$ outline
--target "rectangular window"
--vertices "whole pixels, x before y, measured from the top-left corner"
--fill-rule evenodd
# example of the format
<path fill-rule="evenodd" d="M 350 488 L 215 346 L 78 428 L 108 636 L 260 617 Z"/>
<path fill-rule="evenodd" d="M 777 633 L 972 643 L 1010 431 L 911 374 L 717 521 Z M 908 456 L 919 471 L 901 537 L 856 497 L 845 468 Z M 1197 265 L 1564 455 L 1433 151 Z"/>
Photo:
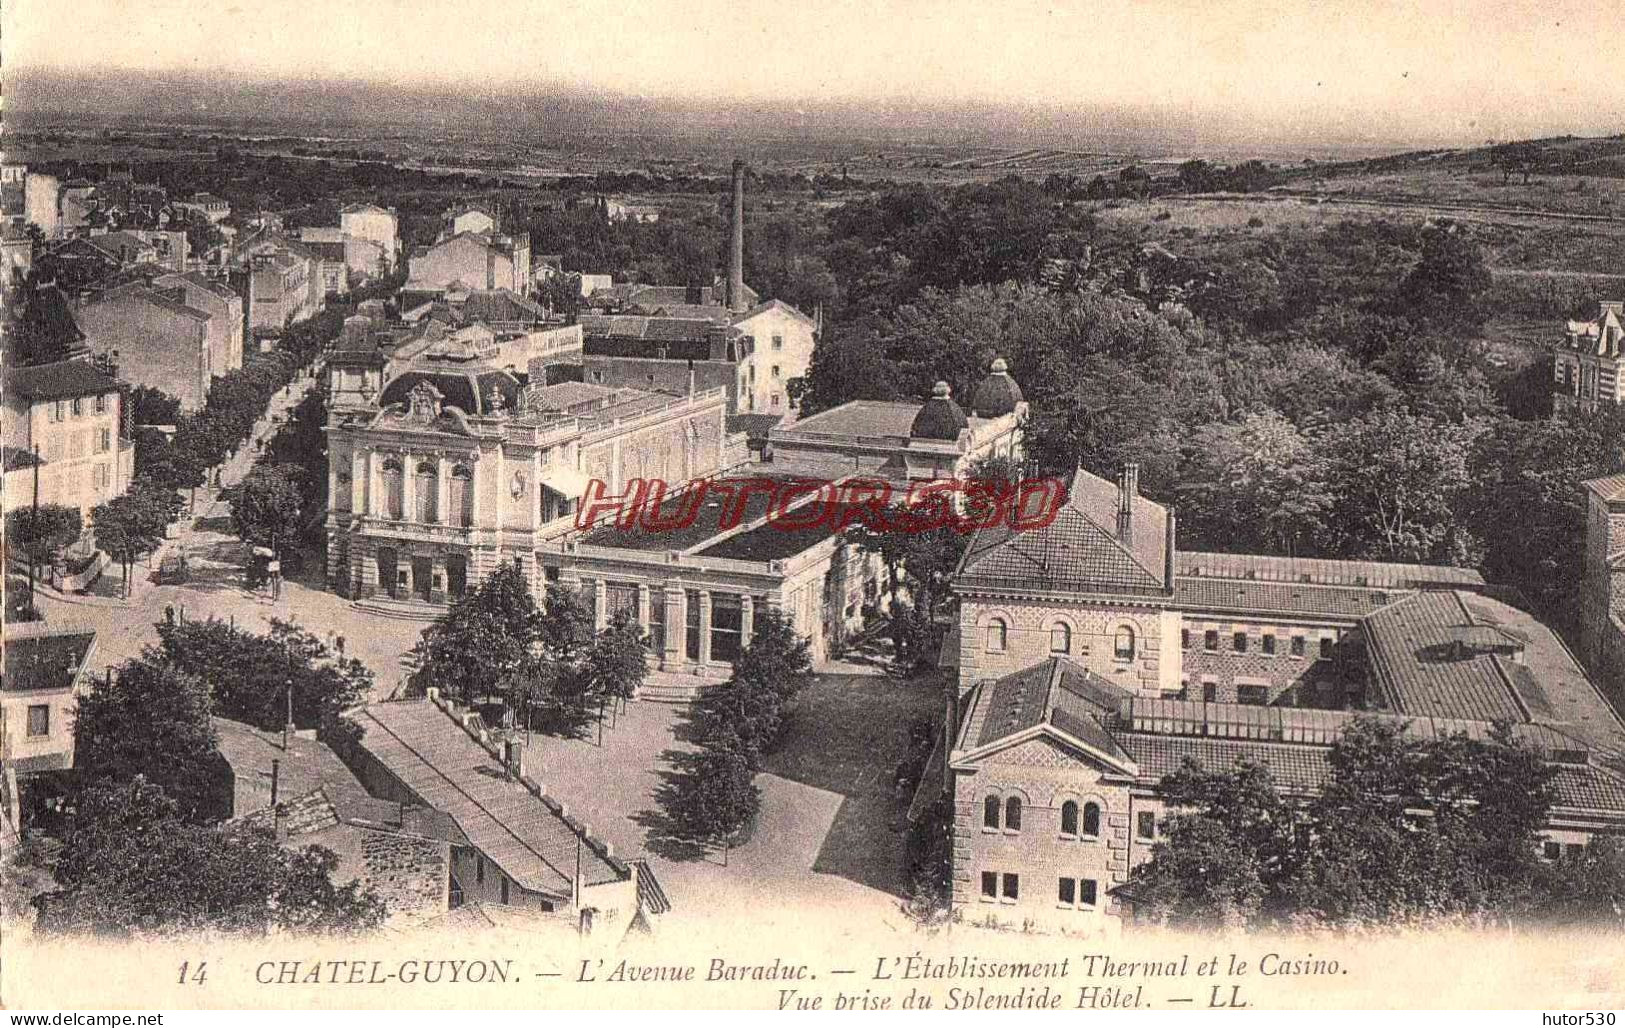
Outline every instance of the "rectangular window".
<path fill-rule="evenodd" d="M 1146 811 L 1137 813 L 1136 820 L 1136 827 L 1137 837 L 1142 840 L 1151 840 L 1155 838 L 1155 813 Z"/>
<path fill-rule="evenodd" d="M 742 644 L 742 604 L 738 594 L 722 593 L 712 593 L 711 644 L 711 660 L 731 663 L 738 659 Z"/>
<path fill-rule="evenodd" d="M 477 855 L 476 874 L 476 878 L 477 884 L 483 884 L 485 881 L 485 858 L 481 855 Z"/>
<path fill-rule="evenodd" d="M 1058 902 L 1065 906 L 1074 906 L 1076 901 L 1076 879 L 1062 877 L 1058 879 Z"/>
<path fill-rule="evenodd" d="M 1543 845 L 1543 855 L 1546 860 L 1555 862 L 1561 858 L 1562 853 L 1562 849 L 1560 844 L 1554 841 L 1546 841 Z"/>
<path fill-rule="evenodd" d="M 1247 633 L 1238 631 L 1233 634 L 1233 648 L 1234 652 L 1241 653 L 1247 652 L 1248 646 L 1248 637 Z"/>
<path fill-rule="evenodd" d="M 649 621 L 646 644 L 651 651 L 657 654 L 664 652 L 665 645 L 666 597 L 664 587 L 654 586 L 649 589 Z"/>
<path fill-rule="evenodd" d="M 686 590 L 685 594 L 686 604 L 686 628 L 685 651 L 687 659 L 692 662 L 697 662 L 700 658 L 700 641 L 701 635 L 699 590 Z"/>
<path fill-rule="evenodd" d="M 506 876 L 499 872 L 500 896 L 500 903 L 507 906 L 510 902 L 510 883 Z"/>
<path fill-rule="evenodd" d="M 95 413 L 102 414 L 106 413 L 106 395 L 97 395 L 95 398 Z"/>
<path fill-rule="evenodd" d="M 772 338 L 772 350 L 779 351 L 783 349 L 783 339 L 782 335 L 774 335 Z"/>
<path fill-rule="evenodd" d="M 50 709 L 48 705 L 30 705 L 27 710 L 27 722 L 26 729 L 28 737 L 41 737 L 49 735 L 50 729 Z"/>
<path fill-rule="evenodd" d="M 53 406 L 53 415 L 52 420 L 60 422 L 66 419 L 66 402 L 58 399 Z"/>
<path fill-rule="evenodd" d="M 1218 630 L 1210 629 L 1205 631 L 1204 636 L 1204 649 L 1211 652 L 1218 650 L 1219 638 Z"/>
<path fill-rule="evenodd" d="M 1098 890 L 1096 879 L 1078 879 L 1078 903 L 1080 907 L 1093 907 L 1097 904 Z"/>
<path fill-rule="evenodd" d="M 1261 685 L 1244 685 L 1237 685 L 1238 703 L 1252 705 L 1265 705 L 1268 701 L 1268 687 Z"/>
<path fill-rule="evenodd" d="M 1181 648 L 1187 650 L 1190 648 L 1191 640 L 1191 633 L 1189 629 L 1181 629 Z"/>
<path fill-rule="evenodd" d="M 1016 902 L 1019 898 L 1019 875 L 1014 873 L 1003 873 L 1002 878 L 1002 899 L 1007 902 Z"/>
<path fill-rule="evenodd" d="M 1217 685 L 1213 682 L 1202 682 L 1203 698 L 1203 702 L 1210 703 L 1216 702 L 1217 698 Z"/>
<path fill-rule="evenodd" d="M 998 881 L 998 876 L 996 872 L 984 871 L 981 875 L 981 894 L 984 899 L 993 900 L 997 899 Z"/>
<path fill-rule="evenodd" d="M 774 380 L 779 379 L 781 376 L 780 365 L 773 365 L 771 368 L 771 375 Z"/>
<path fill-rule="evenodd" d="M 78 396 L 71 399 L 71 410 L 72 416 L 77 417 L 81 416 L 82 412 L 82 400 Z"/>
<path fill-rule="evenodd" d="M 779 407 L 781 398 L 779 394 L 775 393 L 770 396 L 770 407 L 775 408 Z"/>
<path fill-rule="evenodd" d="M 1330 638 L 1324 637 L 1319 640 L 1319 655 L 1320 659 L 1330 659 L 1333 655 L 1333 649 L 1336 642 Z"/>
<path fill-rule="evenodd" d="M 1261 639 L 1261 646 L 1262 652 L 1266 655 L 1274 655 L 1276 652 L 1276 639 L 1273 633 L 1265 633 Z"/>
<path fill-rule="evenodd" d="M 1301 658 L 1305 655 L 1305 639 L 1301 636 L 1292 636 L 1290 642 L 1290 656 Z"/>
<path fill-rule="evenodd" d="M 1586 845 L 1582 843 L 1570 843 L 1565 845 L 1565 855 L 1568 860 L 1579 860 L 1583 859 L 1586 849 Z"/>

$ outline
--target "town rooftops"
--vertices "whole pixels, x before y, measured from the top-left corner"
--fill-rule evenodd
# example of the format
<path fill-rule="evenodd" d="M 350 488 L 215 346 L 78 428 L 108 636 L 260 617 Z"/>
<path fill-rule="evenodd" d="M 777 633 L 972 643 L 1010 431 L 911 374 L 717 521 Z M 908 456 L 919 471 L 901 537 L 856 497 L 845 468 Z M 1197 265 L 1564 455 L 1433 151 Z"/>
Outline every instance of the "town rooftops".
<path fill-rule="evenodd" d="M 448 296 L 447 301 L 456 307 L 458 316 L 467 321 L 482 321 L 488 324 L 511 322 L 539 323 L 545 319 L 546 313 L 538 304 L 509 290 L 471 290 L 459 300 L 454 296 Z"/>
<path fill-rule="evenodd" d="M 1047 724 L 1106 755 L 1125 761 L 1130 759 L 1105 728 L 1102 719 L 1113 714 L 1130 693 L 1067 658 L 1053 657 L 982 686 L 963 727 L 957 750 L 974 751 Z"/>
<path fill-rule="evenodd" d="M 130 282 L 105 291 L 90 302 L 87 307 L 129 298 L 198 321 L 209 321 L 212 315 L 188 305 L 166 290 L 138 282 Z"/>
<path fill-rule="evenodd" d="M 34 402 L 42 402 L 111 393 L 118 389 L 116 381 L 88 361 L 68 360 L 27 367 L 6 368 L 4 374 L 5 391 Z"/>
<path fill-rule="evenodd" d="M 604 856 L 601 844 L 584 836 L 559 810 L 510 776 L 509 770 L 432 701 L 375 703 L 355 716 L 365 733 L 361 743 L 400 783 L 428 805 L 450 816 L 470 843 L 521 887 L 559 899 L 573 899 L 577 867 L 586 886 L 628 879 L 631 869 Z"/>
<path fill-rule="evenodd" d="M 184 282 L 204 290 L 224 300 L 239 300 L 239 296 L 227 283 L 210 277 L 199 270 L 167 274 L 154 279 L 153 284 L 160 287 L 180 285 Z"/>
<path fill-rule="evenodd" d="M 0 666 L 0 688 L 7 692 L 59 690 L 72 688 L 94 647 L 97 634 L 93 631 L 17 631 L 18 625 L 9 625 L 3 651 L 3 662 Z"/>
<path fill-rule="evenodd" d="M 1176 575 L 1190 577 L 1213 577 L 1267 581 L 1380 588 L 1413 589 L 1436 587 L 1482 587 L 1485 581 L 1476 570 L 1456 567 L 1387 562 L 1180 551 L 1176 559 Z"/>
<path fill-rule="evenodd" d="M 286 749 L 281 731 L 266 731 L 245 723 L 214 716 L 211 720 L 216 733 L 218 749 L 239 779 L 261 781 L 268 791 L 273 761 L 277 762 L 278 793 L 280 799 L 289 800 L 321 789 L 343 816 L 364 816 L 380 812 L 389 813 L 398 806 L 372 797 L 343 762 L 325 743 L 297 732 L 289 733 Z"/>

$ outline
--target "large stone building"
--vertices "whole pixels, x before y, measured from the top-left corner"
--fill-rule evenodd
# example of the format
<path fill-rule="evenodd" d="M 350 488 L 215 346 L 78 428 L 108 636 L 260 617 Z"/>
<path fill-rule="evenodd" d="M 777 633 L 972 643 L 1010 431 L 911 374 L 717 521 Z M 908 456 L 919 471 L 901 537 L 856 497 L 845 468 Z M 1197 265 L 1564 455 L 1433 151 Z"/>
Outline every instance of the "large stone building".
<path fill-rule="evenodd" d="M 209 277 L 201 272 L 194 271 L 181 274 L 163 275 L 152 281 L 153 288 L 179 293 L 184 303 L 211 316 L 208 335 L 211 373 L 218 377 L 240 368 L 245 356 L 244 306 L 242 298 L 223 280 Z"/>
<path fill-rule="evenodd" d="M 432 298 L 450 291 L 485 290 L 509 290 L 522 295 L 528 291 L 530 283 L 530 241 L 528 235 L 509 236 L 487 231 L 460 231 L 412 254 L 410 259 L 408 280 L 402 290 L 406 296 L 421 298 Z"/>
<path fill-rule="evenodd" d="M 1595 409 L 1601 402 L 1618 403 L 1625 397 L 1625 377 L 1620 374 L 1622 341 L 1625 337 L 1625 301 L 1600 301 L 1598 317 L 1592 321 L 1568 323 L 1563 341 L 1556 346 L 1554 362 L 1554 406 L 1559 410 L 1576 407 L 1587 410 Z"/>
<path fill-rule="evenodd" d="M 958 659 L 959 692 L 945 772 L 953 806 L 954 905 L 966 919 L 1080 932 L 1100 930 L 1123 906 L 1112 890 L 1153 851 L 1164 812 L 1158 783 L 1189 757 L 1217 770 L 1246 759 L 1266 765 L 1286 792 L 1310 796 L 1329 778 L 1328 749 L 1359 710 L 1396 721 L 1421 736 L 1459 732 L 1487 739 L 1496 722 L 1511 722 L 1518 738 L 1541 750 L 1556 769 L 1558 796 L 1546 834 L 1546 854 L 1553 857 L 1601 832 L 1625 832 L 1625 723 L 1551 630 L 1491 591 L 1474 572 L 1424 566 L 1179 552 L 1173 513 L 1139 495 L 1131 468 L 1116 485 L 1078 470 L 1067 505 L 1051 525 L 1028 533 L 986 529 L 973 538 L 955 578 L 961 617 L 948 651 Z"/>
<path fill-rule="evenodd" d="M 346 235 L 354 239 L 370 241 L 378 246 L 385 273 L 393 271 L 398 261 L 398 220 L 395 210 L 367 203 L 348 204 L 340 210 L 340 229 Z"/>
<path fill-rule="evenodd" d="M 122 431 L 121 393 L 115 380 L 89 362 L 69 360 L 30 367 L 9 368 L 5 370 L 0 438 L 4 438 L 4 508 L 7 512 L 32 503 L 34 477 L 37 470 L 40 502 L 76 508 L 87 527 L 91 509 L 125 492 L 133 476 L 133 445 Z M 39 465 L 36 469 L 33 455 L 37 450 Z"/>

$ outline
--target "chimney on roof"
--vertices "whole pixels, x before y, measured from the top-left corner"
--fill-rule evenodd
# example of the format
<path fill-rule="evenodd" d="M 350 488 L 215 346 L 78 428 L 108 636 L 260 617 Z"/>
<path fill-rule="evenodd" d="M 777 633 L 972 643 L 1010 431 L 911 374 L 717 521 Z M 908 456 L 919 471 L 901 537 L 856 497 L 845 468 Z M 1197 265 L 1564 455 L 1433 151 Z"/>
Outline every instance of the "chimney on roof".
<path fill-rule="evenodd" d="M 731 311 L 738 312 L 745 310 L 743 277 L 744 203 L 744 190 L 745 164 L 740 160 L 735 160 L 732 167 L 732 202 L 730 224 L 730 241 L 728 275 L 726 282 L 726 304 Z"/>
<path fill-rule="evenodd" d="M 1132 522 L 1133 500 L 1138 494 L 1138 476 L 1139 468 L 1137 463 L 1129 462 L 1124 465 L 1119 480 L 1118 536 L 1123 543 L 1128 544 L 1132 543 Z"/>

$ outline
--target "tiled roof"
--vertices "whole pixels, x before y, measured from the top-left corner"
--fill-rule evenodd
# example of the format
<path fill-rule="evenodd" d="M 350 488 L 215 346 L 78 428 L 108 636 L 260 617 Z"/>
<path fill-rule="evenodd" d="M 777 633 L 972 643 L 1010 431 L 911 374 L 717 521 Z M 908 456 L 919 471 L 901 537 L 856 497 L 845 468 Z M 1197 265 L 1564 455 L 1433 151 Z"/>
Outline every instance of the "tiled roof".
<path fill-rule="evenodd" d="M 617 388 L 581 382 L 562 382 L 536 389 L 526 389 L 524 401 L 527 409 L 540 410 L 567 411 L 582 405 L 606 402 L 619 392 Z"/>
<path fill-rule="evenodd" d="M 832 409 L 802 419 L 782 430 L 788 432 L 856 437 L 907 437 L 912 423 L 922 407 L 920 403 L 893 401 L 854 400 Z"/>
<path fill-rule="evenodd" d="M 1245 760 L 1265 765 L 1279 786 L 1291 792 L 1306 793 L 1318 791 L 1330 780 L 1331 772 L 1327 757 L 1330 747 L 1245 740 L 1215 739 L 1146 733 L 1120 732 L 1116 737 L 1139 768 L 1142 781 L 1153 783 L 1181 769 L 1185 760 L 1192 759 L 1209 771 L 1227 771 Z"/>
<path fill-rule="evenodd" d="M 627 874 L 602 857 L 557 812 L 521 784 L 511 780 L 499 762 L 431 702 L 417 701 L 374 704 L 357 717 L 365 732 L 362 743 L 397 779 L 427 804 L 450 815 L 471 843 L 523 888 L 553 896 L 570 896 L 578 860 L 585 883 L 594 884 L 623 880 Z"/>
<path fill-rule="evenodd" d="M 1484 585 L 1482 576 L 1472 569 L 1433 565 L 1185 551 L 1176 555 L 1176 575 L 1186 577 L 1212 577 L 1311 584 L 1404 589 L 1454 585 L 1469 587 Z"/>
<path fill-rule="evenodd" d="M 759 303 L 732 317 L 731 324 L 738 325 L 763 313 L 774 310 L 783 311 L 810 327 L 816 324 L 813 319 L 793 306 L 779 299 L 774 299 L 765 302 Z M 752 295 L 747 286 L 747 295 Z"/>
<path fill-rule="evenodd" d="M 627 862 L 636 870 L 638 883 L 639 909 L 650 914 L 664 914 L 672 909 L 670 901 L 657 879 L 649 862 L 644 859 L 636 859 Z"/>
<path fill-rule="evenodd" d="M 96 640 L 96 632 L 48 631 L 43 633 L 24 635 L 5 639 L 0 670 L 0 687 L 7 691 L 22 691 L 64 689 L 72 687 Z"/>
<path fill-rule="evenodd" d="M 1131 540 L 1127 544 L 1116 534 L 1118 487 L 1079 468 L 1072 480 L 1068 500 L 1051 524 L 1019 533 L 1005 524 L 976 532 L 956 574 L 957 583 L 974 587 L 1076 592 L 1104 592 L 1163 595 L 1168 514 L 1162 507 L 1137 495 L 1133 499 Z"/>
<path fill-rule="evenodd" d="M 744 433 L 754 438 L 766 438 L 771 430 L 782 421 L 784 415 L 774 414 L 752 414 L 746 413 L 725 416 L 725 431 L 730 434 Z"/>
<path fill-rule="evenodd" d="M 109 393 L 117 390 L 117 383 L 89 361 L 68 360 L 39 365 L 6 369 L 4 377 L 5 390 L 22 398 L 37 402 Z"/>
<path fill-rule="evenodd" d="M 281 732 L 269 732 L 241 722 L 213 716 L 219 751 L 238 778 L 263 780 L 268 787 L 272 761 L 278 761 L 278 793 L 283 798 L 302 796 L 320 788 L 344 816 L 363 815 L 377 804 L 342 760 L 324 742 L 294 733 L 290 735 L 287 748 L 283 749 Z"/>
<path fill-rule="evenodd" d="M 224 282 L 209 277 L 201 272 L 189 271 L 182 273 L 173 273 L 154 279 L 154 285 L 165 286 L 175 284 L 180 284 L 181 280 L 203 289 L 225 300 L 239 299 L 238 294 Z"/>
<path fill-rule="evenodd" d="M 461 314 L 464 319 L 490 322 L 541 321 L 546 314 L 539 305 L 508 290 L 478 290 L 470 292 L 462 302 Z"/>
<path fill-rule="evenodd" d="M 103 293 L 86 306 L 94 307 L 117 300 L 132 297 L 140 301 L 200 322 L 210 320 L 210 315 L 145 284 L 134 282 L 118 286 Z"/>
<path fill-rule="evenodd" d="M 979 748 L 1045 723 L 1101 751 L 1126 760 L 1126 754 L 1098 719 L 1114 711 L 1115 707 L 1130 694 L 1065 657 L 1053 657 L 984 686 L 976 696 L 974 717 L 967 721 L 967 730 L 975 723 L 974 737 L 968 734 L 962 742 L 968 748 Z"/>
<path fill-rule="evenodd" d="M 1175 600 L 1182 610 L 1197 612 L 1205 610 L 1247 613 L 1251 612 L 1356 619 L 1378 610 L 1399 598 L 1399 594 L 1380 589 L 1202 577 L 1175 577 Z"/>
<path fill-rule="evenodd" d="M 1625 775 L 1593 765 L 1564 765 L 1558 767 L 1552 782 L 1556 795 L 1554 806 L 1590 811 L 1618 812 L 1625 811 Z"/>
<path fill-rule="evenodd" d="M 1585 486 L 1592 492 L 1606 501 L 1625 501 L 1625 473 L 1622 473 L 1586 481 Z"/>

